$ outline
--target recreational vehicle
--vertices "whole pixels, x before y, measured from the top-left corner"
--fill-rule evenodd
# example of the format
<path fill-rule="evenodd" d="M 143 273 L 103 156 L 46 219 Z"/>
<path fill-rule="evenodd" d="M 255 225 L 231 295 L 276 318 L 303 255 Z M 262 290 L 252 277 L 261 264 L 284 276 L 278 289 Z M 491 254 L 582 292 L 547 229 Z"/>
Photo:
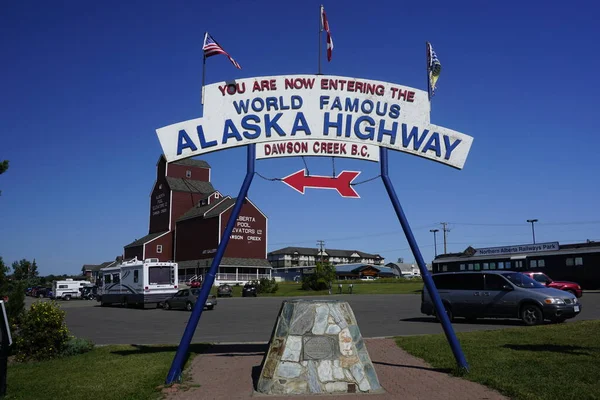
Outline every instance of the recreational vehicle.
<path fill-rule="evenodd" d="M 142 260 L 135 258 L 117 265 L 105 268 L 100 270 L 100 278 L 98 284 L 98 293 L 97 300 L 103 306 L 117 304 L 140 306 L 145 308 L 156 307 L 160 305 L 178 291 L 178 264 L 174 262 L 162 262 L 154 258 Z"/>
<path fill-rule="evenodd" d="M 92 285 L 88 282 L 79 280 L 67 279 L 68 280 L 54 281 L 52 290 L 53 292 L 53 296 L 55 299 L 70 300 L 76 298 L 81 298 L 81 293 L 80 288 L 90 285 Z"/>

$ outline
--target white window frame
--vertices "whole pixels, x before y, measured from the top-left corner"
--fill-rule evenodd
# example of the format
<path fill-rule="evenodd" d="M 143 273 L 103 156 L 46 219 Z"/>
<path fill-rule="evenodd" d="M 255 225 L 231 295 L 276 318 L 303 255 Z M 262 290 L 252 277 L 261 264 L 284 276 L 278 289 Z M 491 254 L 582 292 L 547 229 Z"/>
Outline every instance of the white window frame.
<path fill-rule="evenodd" d="M 163 249 L 163 246 L 161 245 L 157 245 L 156 248 L 156 252 L 159 254 L 161 254 Z"/>

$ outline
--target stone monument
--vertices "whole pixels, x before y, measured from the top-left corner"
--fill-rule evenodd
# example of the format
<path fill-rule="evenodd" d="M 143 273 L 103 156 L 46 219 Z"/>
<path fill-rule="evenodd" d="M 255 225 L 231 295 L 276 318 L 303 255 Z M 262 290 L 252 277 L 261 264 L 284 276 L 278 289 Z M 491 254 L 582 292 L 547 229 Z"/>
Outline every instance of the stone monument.
<path fill-rule="evenodd" d="M 313 394 L 342 393 L 379 393 L 383 392 L 351 308 L 347 302 L 327 300 L 292 300 L 283 302 L 269 344 L 269 348 L 261 364 L 261 370 L 257 385 L 257 391 L 266 394 Z"/>

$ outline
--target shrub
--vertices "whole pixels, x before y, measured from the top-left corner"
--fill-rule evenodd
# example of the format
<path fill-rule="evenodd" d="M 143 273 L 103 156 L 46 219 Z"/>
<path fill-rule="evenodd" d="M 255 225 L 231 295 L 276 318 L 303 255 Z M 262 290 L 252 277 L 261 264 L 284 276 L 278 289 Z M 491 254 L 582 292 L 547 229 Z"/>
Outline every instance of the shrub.
<path fill-rule="evenodd" d="M 327 262 L 323 263 L 317 263 L 314 269 L 313 273 L 309 274 L 303 276 L 302 287 L 303 290 L 325 290 L 329 289 L 336 277 L 336 272 L 335 267 Z"/>
<path fill-rule="evenodd" d="M 37 360 L 36 361 L 53 358 L 62 355 L 70 338 L 69 333 L 64 321 L 65 313 L 54 301 L 46 302 L 38 302 L 32 304 L 29 310 L 25 312 L 21 322 L 15 342 L 16 346 L 17 361 Z"/>
<path fill-rule="evenodd" d="M 70 356 L 74 355 L 81 354 L 91 351 L 94 347 L 94 343 L 90 340 L 81 338 L 71 337 L 66 344 L 62 352 L 62 356 Z"/>
<path fill-rule="evenodd" d="M 250 282 L 256 287 L 257 293 L 276 293 L 279 287 L 278 284 L 274 278 L 271 279 L 267 278 L 262 278 L 259 280 L 254 280 Z"/>

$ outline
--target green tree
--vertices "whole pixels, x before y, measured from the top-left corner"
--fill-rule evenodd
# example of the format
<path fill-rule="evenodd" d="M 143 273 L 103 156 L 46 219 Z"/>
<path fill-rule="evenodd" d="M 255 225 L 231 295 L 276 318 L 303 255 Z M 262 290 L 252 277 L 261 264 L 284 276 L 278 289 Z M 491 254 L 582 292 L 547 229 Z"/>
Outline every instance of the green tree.
<path fill-rule="evenodd" d="M 0 175 L 7 171 L 7 170 L 9 166 L 9 161 L 7 160 L 3 160 L 5 161 L 0 162 Z M 1 196 L 1 192 L 0 190 L 0 194 Z"/>
<path fill-rule="evenodd" d="M 22 281 L 26 282 L 30 286 L 35 285 L 39 283 L 39 276 L 38 267 L 36 261 L 31 262 L 25 259 L 19 261 L 15 261 L 12 265 L 13 271 L 13 279 L 16 281 Z"/>
<path fill-rule="evenodd" d="M 7 276 L 10 270 L 5 264 L 1 256 L 0 258 L 0 295 L 8 297 L 8 301 L 5 305 L 9 322 L 14 330 L 14 325 L 19 325 L 23 316 L 25 308 L 25 293 L 26 283 L 21 281 L 16 281 L 12 280 Z"/>
<path fill-rule="evenodd" d="M 13 279 L 17 281 L 22 281 L 26 280 L 31 264 L 28 260 L 24 259 L 21 259 L 23 260 L 13 262 L 12 266 L 13 272 Z"/>
<path fill-rule="evenodd" d="M 25 292 L 26 286 L 25 282 L 11 282 L 6 285 L 7 289 L 6 294 L 10 300 L 6 304 L 6 308 L 9 321 L 12 330 L 14 330 L 14 326 L 21 323 L 25 310 Z"/>
<path fill-rule="evenodd" d="M 332 283 L 336 278 L 336 271 L 335 267 L 328 262 L 320 263 L 319 261 L 314 268 L 314 272 L 310 274 L 304 275 L 303 280 L 302 288 L 305 290 L 325 290 L 331 287 Z"/>
<path fill-rule="evenodd" d="M 1 287 L 3 292 L 4 287 L 7 282 L 7 276 L 10 271 L 9 267 L 5 265 L 5 264 L 2 257 L 0 255 L 0 289 Z"/>

